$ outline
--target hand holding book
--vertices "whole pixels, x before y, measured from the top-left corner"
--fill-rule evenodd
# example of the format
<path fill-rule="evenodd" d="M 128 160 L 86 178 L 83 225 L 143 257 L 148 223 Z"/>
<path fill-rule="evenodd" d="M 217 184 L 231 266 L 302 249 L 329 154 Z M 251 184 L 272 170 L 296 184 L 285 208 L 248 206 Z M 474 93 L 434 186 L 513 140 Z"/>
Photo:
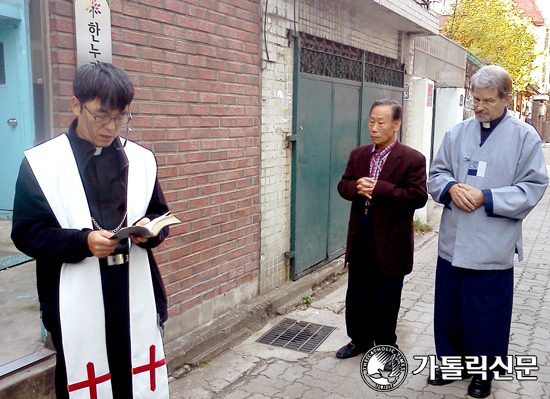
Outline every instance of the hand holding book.
<path fill-rule="evenodd" d="M 110 238 L 116 238 L 123 239 L 128 237 L 131 235 L 148 238 L 150 237 L 157 236 L 162 229 L 166 226 L 181 223 L 181 221 L 174 216 L 169 214 L 169 212 L 156 218 L 141 227 L 136 225 L 120 229 L 116 234 Z"/>

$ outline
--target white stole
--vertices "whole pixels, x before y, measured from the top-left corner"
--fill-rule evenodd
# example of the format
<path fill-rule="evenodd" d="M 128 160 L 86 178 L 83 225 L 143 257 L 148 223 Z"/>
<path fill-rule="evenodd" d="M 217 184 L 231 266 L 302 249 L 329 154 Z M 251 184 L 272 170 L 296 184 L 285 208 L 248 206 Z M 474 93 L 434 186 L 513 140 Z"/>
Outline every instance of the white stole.
<path fill-rule="evenodd" d="M 76 264 L 62 264 L 59 292 L 59 309 L 70 399 L 112 399 L 112 393 L 105 341 L 105 319 L 99 262 L 97 257 L 89 257 Z M 168 399 L 168 381 L 162 339 L 158 326 L 157 313 L 147 250 L 131 244 L 129 274 L 130 308 L 130 328 L 134 399 Z M 61 227 L 73 229 L 93 228 L 87 199 L 74 155 L 67 136 L 62 135 L 24 153 L 47 200 Z M 156 162 L 151 152 L 128 140 L 125 150 L 129 163 L 127 202 L 128 225 L 132 225 L 144 216 L 151 198 L 156 178 Z"/>

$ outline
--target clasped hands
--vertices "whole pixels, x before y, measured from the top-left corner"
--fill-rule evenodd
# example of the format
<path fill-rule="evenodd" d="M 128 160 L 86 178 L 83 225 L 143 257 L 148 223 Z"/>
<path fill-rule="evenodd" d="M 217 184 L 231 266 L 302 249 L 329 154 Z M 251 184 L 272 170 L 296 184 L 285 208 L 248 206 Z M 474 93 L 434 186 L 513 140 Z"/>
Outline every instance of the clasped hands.
<path fill-rule="evenodd" d="M 485 199 L 484 195 L 482 191 L 466 184 L 461 183 L 457 183 L 450 187 L 448 191 L 451 196 L 453 202 L 460 208 L 465 211 L 470 212 L 480 207 L 485 204 Z"/>
<path fill-rule="evenodd" d="M 470 212 L 480 207 L 485 204 L 485 199 L 482 191 L 466 184 L 458 183 L 449 188 L 449 193 L 454 203 L 460 208 L 465 211 Z M 372 194 L 377 182 L 376 178 L 364 177 L 357 180 L 356 190 L 358 194 L 366 196 L 368 199 L 372 199 Z"/>
<path fill-rule="evenodd" d="M 373 178 L 369 177 L 364 177 L 357 180 L 356 191 L 358 194 L 366 196 L 368 199 L 372 199 L 372 194 L 377 182 L 377 180 Z"/>
<path fill-rule="evenodd" d="M 115 250 L 119 242 L 118 238 L 112 239 L 113 234 L 109 232 L 101 230 L 95 230 L 90 232 L 87 238 L 87 243 L 92 254 L 98 258 L 103 258 L 113 253 Z M 137 244 L 145 242 L 149 238 L 133 235 L 129 235 L 133 243 Z M 142 226 L 150 222 L 150 218 L 144 217 L 134 225 L 138 226 Z"/>

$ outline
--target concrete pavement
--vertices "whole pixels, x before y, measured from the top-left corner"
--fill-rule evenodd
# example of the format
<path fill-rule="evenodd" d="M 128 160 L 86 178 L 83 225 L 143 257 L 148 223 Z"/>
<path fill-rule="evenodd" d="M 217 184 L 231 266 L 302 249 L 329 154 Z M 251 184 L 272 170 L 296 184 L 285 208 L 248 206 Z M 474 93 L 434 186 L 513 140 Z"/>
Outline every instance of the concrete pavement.
<path fill-rule="evenodd" d="M 337 282 L 317 294 L 311 306 L 304 310 L 295 310 L 288 314 L 273 319 L 261 330 L 230 350 L 188 372 L 173 373 L 170 386 L 172 399 L 224 398 L 229 399 L 300 398 L 412 398 L 467 398 L 468 381 L 458 381 L 443 387 L 427 386 L 428 367 L 415 376 L 411 373 L 421 365 L 412 356 L 435 355 L 433 332 L 433 309 L 435 266 L 437 255 L 437 222 L 435 231 L 421 238 L 416 246 L 414 270 L 405 280 L 401 310 L 397 330 L 399 347 L 407 357 L 409 373 L 403 385 L 391 392 L 377 393 L 364 383 L 360 374 L 361 356 L 341 361 L 335 357 L 335 351 L 349 341 L 345 331 L 344 308 L 347 274 L 341 275 Z M 503 399 L 528 398 L 550 398 L 550 255 L 546 249 L 550 244 L 550 192 L 544 198 L 524 222 L 525 260 L 516 263 L 514 308 L 509 355 L 535 355 L 540 370 L 533 372 L 538 381 L 519 381 L 516 377 L 511 381 L 494 381 L 491 398 Z M 284 317 L 332 326 L 337 328 L 318 349 L 311 355 L 258 343 L 257 339 Z M 545 155 L 549 155 L 549 150 L 545 148 Z"/>
<path fill-rule="evenodd" d="M 44 347 L 42 336 L 38 298 L 36 288 L 36 281 L 35 262 L 31 261 L 8 269 L 0 270 L 0 352 L 0 366 L 40 350 Z M 10 237 L 11 229 L 11 220 L 5 219 L 0 219 L 0 250 L 9 253 L 20 254 L 13 244 Z"/>

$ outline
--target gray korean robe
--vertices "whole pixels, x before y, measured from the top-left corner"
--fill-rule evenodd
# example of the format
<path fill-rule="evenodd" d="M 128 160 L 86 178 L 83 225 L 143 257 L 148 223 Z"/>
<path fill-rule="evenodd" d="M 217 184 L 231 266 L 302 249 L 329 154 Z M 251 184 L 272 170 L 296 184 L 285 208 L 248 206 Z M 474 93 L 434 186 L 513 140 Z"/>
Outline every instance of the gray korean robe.
<path fill-rule="evenodd" d="M 514 253 L 518 253 L 519 261 L 523 259 L 522 242 L 522 221 L 541 199 L 548 184 L 548 176 L 542 150 L 540 138 L 534 128 L 513 116 L 506 109 L 506 115 L 480 148 L 480 124 L 474 117 L 456 125 L 447 132 L 430 169 L 430 176 L 428 182 L 428 190 L 435 201 L 445 204 L 441 221 L 439 240 L 439 256 L 458 267 L 479 270 L 499 270 L 511 268 L 513 264 Z M 482 190 L 486 190 L 486 204 L 471 212 L 463 211 L 451 201 L 447 190 L 453 182 L 464 183 Z"/>

